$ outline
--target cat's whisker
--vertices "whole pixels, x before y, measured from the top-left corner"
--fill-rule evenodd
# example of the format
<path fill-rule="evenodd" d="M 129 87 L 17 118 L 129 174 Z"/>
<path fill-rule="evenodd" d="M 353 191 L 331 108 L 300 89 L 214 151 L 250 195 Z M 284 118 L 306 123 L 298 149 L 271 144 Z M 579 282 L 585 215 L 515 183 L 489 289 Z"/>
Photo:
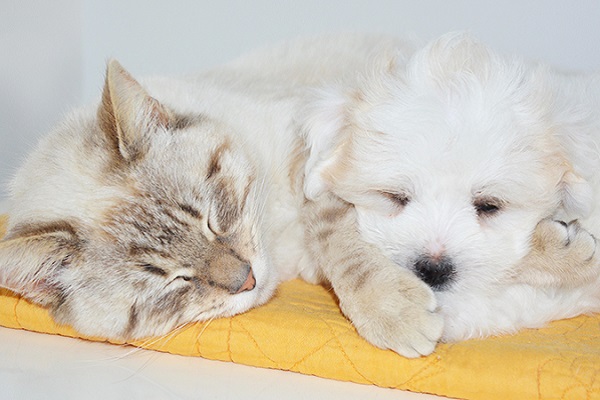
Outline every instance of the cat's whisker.
<path fill-rule="evenodd" d="M 137 349 L 143 349 L 145 350 L 159 342 L 165 346 L 172 340 L 180 333 L 185 329 L 197 324 L 203 324 L 202 328 L 197 337 L 199 339 L 210 324 L 215 318 L 214 316 L 205 321 L 198 321 L 195 317 L 192 322 L 184 324 L 178 326 L 171 331 L 164 335 L 154 338 L 150 338 L 146 341 L 140 343 Z"/>
<path fill-rule="evenodd" d="M 195 338 L 198 340 L 200 339 L 206 330 L 209 326 L 217 317 L 213 316 L 214 317 L 211 317 L 207 320 L 194 322 L 194 324 L 202 324 L 201 330 L 199 332 Z"/>
<path fill-rule="evenodd" d="M 176 327 L 167 333 L 159 336 L 152 337 L 145 339 L 137 344 L 133 345 L 141 349 L 154 350 L 151 347 L 159 343 L 166 345 L 172 340 L 184 329 L 195 322 L 191 322 L 189 323 L 183 324 Z"/>

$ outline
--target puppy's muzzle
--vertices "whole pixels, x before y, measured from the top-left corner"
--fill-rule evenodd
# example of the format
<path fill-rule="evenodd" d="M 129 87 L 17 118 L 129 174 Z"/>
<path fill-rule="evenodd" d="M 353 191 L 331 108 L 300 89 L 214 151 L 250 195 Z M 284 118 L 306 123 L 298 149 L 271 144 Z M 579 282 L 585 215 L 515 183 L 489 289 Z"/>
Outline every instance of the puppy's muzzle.
<path fill-rule="evenodd" d="M 435 258 L 428 256 L 421 256 L 414 264 L 414 270 L 421 280 L 422 280 L 434 290 L 439 291 L 446 289 L 451 283 L 456 273 L 456 270 L 454 265 L 450 259 L 446 257 L 439 257 Z"/>

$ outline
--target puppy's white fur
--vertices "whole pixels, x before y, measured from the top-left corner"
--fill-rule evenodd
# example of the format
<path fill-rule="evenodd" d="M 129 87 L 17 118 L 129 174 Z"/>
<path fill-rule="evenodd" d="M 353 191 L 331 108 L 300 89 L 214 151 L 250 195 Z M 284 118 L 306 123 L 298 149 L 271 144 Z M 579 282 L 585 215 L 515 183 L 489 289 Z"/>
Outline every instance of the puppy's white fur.
<path fill-rule="evenodd" d="M 449 281 L 435 291 L 445 320 L 445 340 L 458 340 L 540 326 L 550 320 L 600 310 L 600 269 L 594 257 L 595 241 L 575 225 L 566 228 L 550 222 L 546 229 L 566 244 L 585 243 L 570 253 L 564 263 L 588 271 L 573 285 L 564 284 L 577 272 L 543 265 L 535 265 L 525 256 L 532 250 L 532 236 L 539 222 L 545 218 L 578 219 L 593 233 L 600 234 L 600 211 L 598 205 L 600 161 L 598 147 L 600 132 L 597 76 L 592 86 L 589 79 L 557 75 L 542 65 L 531 65 L 516 57 L 500 56 L 465 33 L 450 33 L 434 41 L 417 52 L 390 57 L 394 50 L 388 49 L 376 65 L 353 84 L 338 85 L 318 93 L 308 114 L 311 129 L 307 130 L 307 142 L 312 145 L 305 186 L 307 196 L 314 199 L 327 190 L 356 205 L 361 234 L 401 266 L 417 270 L 420 259 L 448 261 L 453 267 Z"/>

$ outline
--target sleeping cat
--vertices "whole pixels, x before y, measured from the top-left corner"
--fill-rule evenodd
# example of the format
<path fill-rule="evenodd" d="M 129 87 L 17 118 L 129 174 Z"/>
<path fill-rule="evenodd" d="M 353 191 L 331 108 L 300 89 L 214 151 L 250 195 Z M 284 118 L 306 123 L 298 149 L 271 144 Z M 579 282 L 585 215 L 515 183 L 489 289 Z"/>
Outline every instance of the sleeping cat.
<path fill-rule="evenodd" d="M 305 176 L 310 176 L 316 160 L 305 140 L 305 116 L 314 110 L 309 89 L 332 83 L 353 82 L 365 70 L 390 68 L 384 55 L 392 48 L 411 54 L 411 45 L 391 40 L 347 37 L 327 40 L 308 40 L 254 53 L 222 67 L 186 79 L 158 78 L 138 82 L 115 61 L 109 62 L 102 97 L 97 105 L 75 111 L 41 142 L 13 180 L 8 236 L 0 243 L 0 284 L 49 309 L 55 319 L 85 334 L 129 340 L 164 334 L 185 323 L 241 313 L 270 299 L 279 281 L 299 276 L 308 281 L 329 283 L 338 297 L 341 309 L 365 339 L 377 346 L 411 357 L 432 353 L 443 329 L 432 290 L 409 269 L 399 268 L 373 244 L 363 241 L 357 229 L 354 206 L 327 192 L 311 202 L 303 194 Z M 562 248 L 562 243 L 532 249 L 537 261 Z"/>

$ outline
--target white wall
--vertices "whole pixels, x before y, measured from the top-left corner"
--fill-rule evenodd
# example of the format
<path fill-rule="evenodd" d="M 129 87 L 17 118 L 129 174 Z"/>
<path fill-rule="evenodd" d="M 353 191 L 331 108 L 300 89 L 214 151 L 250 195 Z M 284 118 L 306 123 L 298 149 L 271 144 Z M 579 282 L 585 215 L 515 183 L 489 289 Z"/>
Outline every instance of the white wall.
<path fill-rule="evenodd" d="M 76 101 L 90 102 L 99 95 L 102 86 L 105 60 L 115 56 L 135 75 L 154 73 L 181 73 L 219 64 L 257 46 L 299 35 L 341 31 L 386 32 L 396 34 L 412 33 L 428 38 L 450 30 L 467 29 L 499 50 L 515 52 L 544 60 L 564 68 L 583 69 L 600 69 L 600 0 L 514 0 L 499 2 L 468 0 L 231 0 L 181 0 L 177 1 L 109 0 L 0 1 L 0 180 L 4 180 L 37 136 L 48 129 L 66 107 Z M 0 200 L 5 193 L 0 190 Z"/>
<path fill-rule="evenodd" d="M 82 91 L 81 36 L 81 5 L 79 0 L 22 0 L 18 1 L 0 0 L 0 203 L 6 193 L 4 188 L 7 181 L 26 154 L 35 144 L 39 136 L 47 131 L 61 116 L 66 109 L 80 101 Z"/>
<path fill-rule="evenodd" d="M 384 32 L 400 35 L 414 33 L 421 37 L 429 38 L 451 30 L 469 29 L 477 36 L 500 50 L 515 52 L 570 68 L 600 68 L 600 0 L 511 0 L 500 2 L 468 0 L 254 0 L 224 0 L 214 1 L 182 0 L 169 2 L 136 0 L 87 0 L 84 9 L 84 97 L 89 100 L 100 91 L 105 59 L 110 56 L 118 58 L 124 66 L 136 74 L 157 73 L 181 73 L 219 64 L 255 47 L 295 36 L 327 32 L 351 31 Z"/>

